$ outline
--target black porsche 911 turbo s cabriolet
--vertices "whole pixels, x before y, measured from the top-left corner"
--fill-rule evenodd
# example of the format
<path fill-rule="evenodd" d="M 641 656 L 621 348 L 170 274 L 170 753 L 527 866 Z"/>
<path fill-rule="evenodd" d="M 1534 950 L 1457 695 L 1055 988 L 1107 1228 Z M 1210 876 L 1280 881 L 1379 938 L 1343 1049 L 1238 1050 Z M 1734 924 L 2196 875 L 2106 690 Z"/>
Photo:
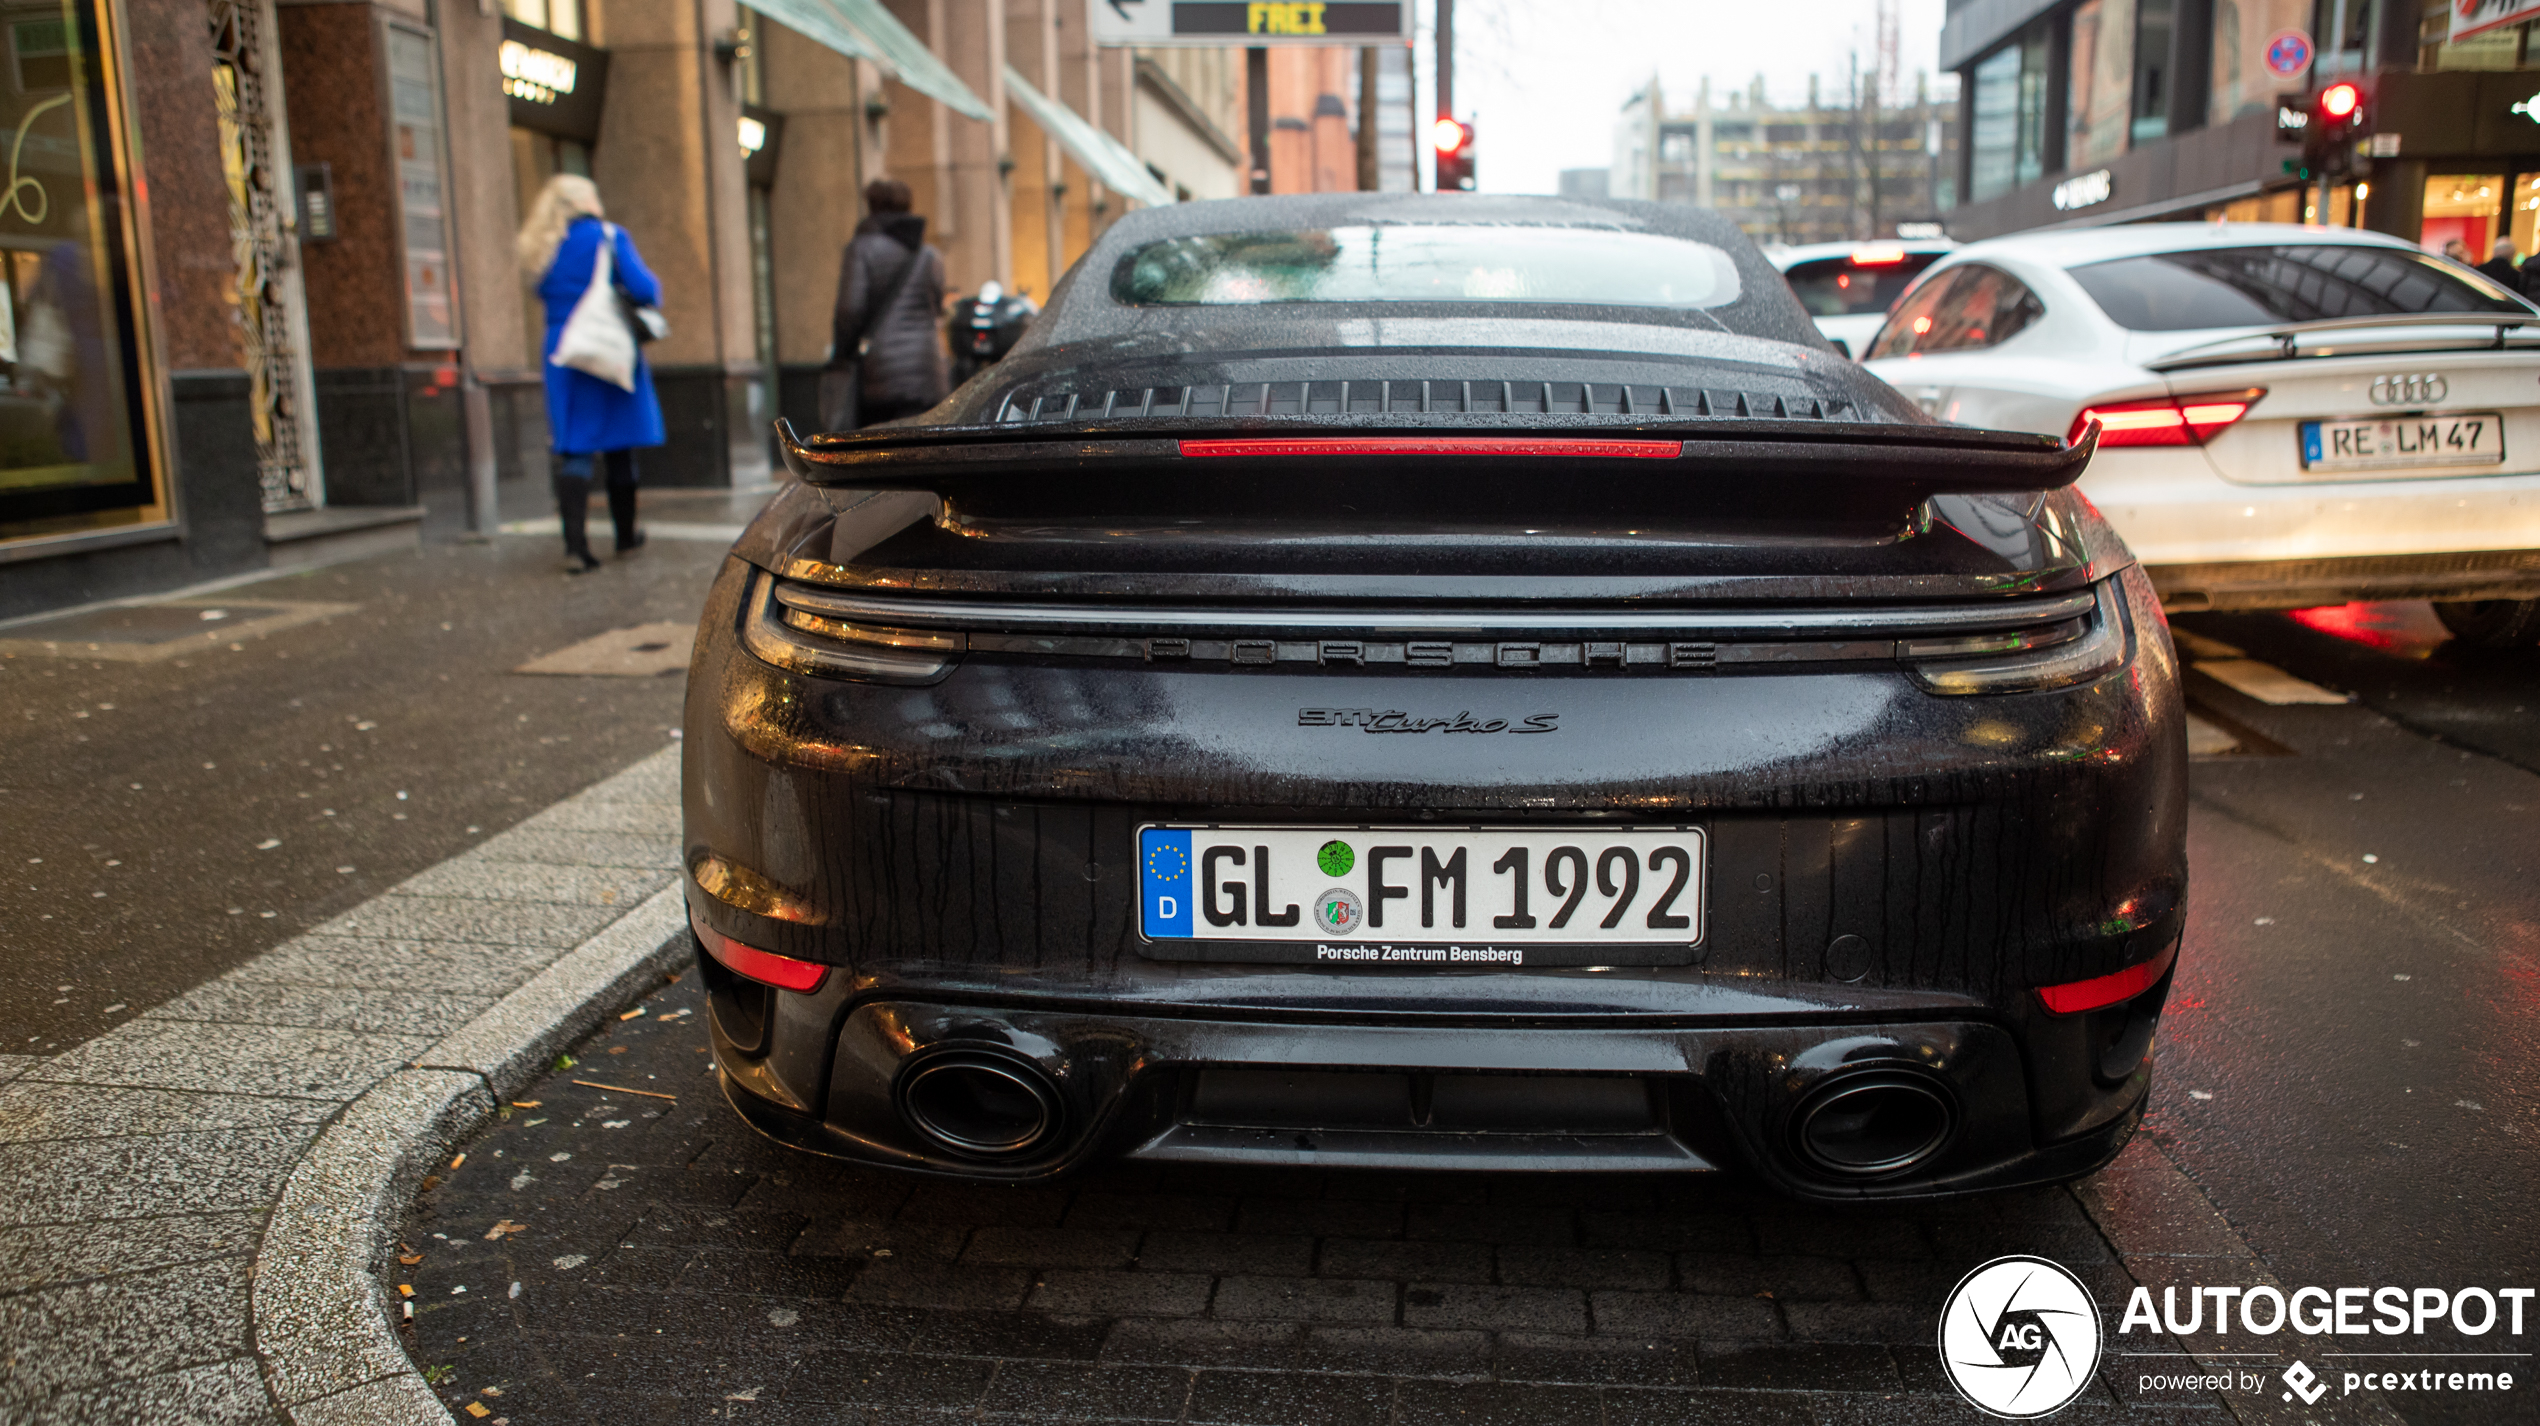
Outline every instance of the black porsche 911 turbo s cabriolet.
<path fill-rule="evenodd" d="M 1098 1161 L 1594 1171 L 1745 1171 L 1803 1199 L 1931 1196 L 2070 1178 L 2107 1163 L 2139 1121 L 2184 914 L 2185 747 L 2177 660 L 2148 582 L 2073 482 L 2092 445 L 1940 425 L 1831 350 L 1749 240 L 1713 213 L 1645 203 L 1347 194 L 1212 202 L 1128 214 L 1079 262 L 1015 352 L 922 418 L 852 433 L 780 437 L 795 476 L 731 551 L 702 619 L 685 709 L 685 870 L 722 1084 L 748 1123 L 799 1148 L 928 1173 L 1027 1182 Z"/>

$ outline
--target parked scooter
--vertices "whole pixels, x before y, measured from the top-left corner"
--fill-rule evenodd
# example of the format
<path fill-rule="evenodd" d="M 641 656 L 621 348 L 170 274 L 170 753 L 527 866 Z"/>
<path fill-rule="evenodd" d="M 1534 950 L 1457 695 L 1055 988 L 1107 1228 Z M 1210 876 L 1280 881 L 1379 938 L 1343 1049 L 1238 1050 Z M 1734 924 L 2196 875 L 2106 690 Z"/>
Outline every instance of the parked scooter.
<path fill-rule="evenodd" d="M 946 328 L 951 355 L 951 379 L 956 386 L 1004 357 L 1016 344 L 1040 309 L 1025 296 L 1005 294 L 999 282 L 986 282 L 976 296 L 957 300 Z"/>

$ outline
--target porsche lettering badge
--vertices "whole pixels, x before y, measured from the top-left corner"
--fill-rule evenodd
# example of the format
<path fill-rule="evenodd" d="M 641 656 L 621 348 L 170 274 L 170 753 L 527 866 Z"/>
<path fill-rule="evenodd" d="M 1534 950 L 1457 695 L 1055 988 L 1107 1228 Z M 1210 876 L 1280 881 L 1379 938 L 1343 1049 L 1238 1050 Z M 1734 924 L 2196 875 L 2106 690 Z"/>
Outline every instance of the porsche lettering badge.
<path fill-rule="evenodd" d="M 1367 733 L 1500 733 L 1532 734 L 1558 732 L 1558 713 L 1539 713 L 1514 719 L 1493 717 L 1475 719 L 1467 709 L 1450 718 L 1414 716 L 1403 710 L 1381 710 L 1373 708 L 1299 708 L 1297 725 L 1308 727 L 1355 727 Z"/>

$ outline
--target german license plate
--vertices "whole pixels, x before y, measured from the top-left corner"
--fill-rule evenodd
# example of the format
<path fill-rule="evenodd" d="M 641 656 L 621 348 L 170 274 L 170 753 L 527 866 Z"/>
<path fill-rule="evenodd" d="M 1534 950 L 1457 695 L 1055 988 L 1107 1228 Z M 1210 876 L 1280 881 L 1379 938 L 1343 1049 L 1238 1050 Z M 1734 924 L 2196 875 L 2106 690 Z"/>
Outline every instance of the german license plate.
<path fill-rule="evenodd" d="M 1707 841 L 1699 826 L 1347 827 L 1148 825 L 1137 831 L 1141 949 L 1154 958 L 1449 969 L 1558 965 L 1668 965 L 1689 963 L 1705 932 Z"/>
<path fill-rule="evenodd" d="M 2494 412 L 2472 412 L 2433 416 L 2306 422 L 2299 427 L 2303 462 L 2307 471 L 2326 472 L 2477 466 L 2502 463 L 2504 455 L 2501 415 Z"/>

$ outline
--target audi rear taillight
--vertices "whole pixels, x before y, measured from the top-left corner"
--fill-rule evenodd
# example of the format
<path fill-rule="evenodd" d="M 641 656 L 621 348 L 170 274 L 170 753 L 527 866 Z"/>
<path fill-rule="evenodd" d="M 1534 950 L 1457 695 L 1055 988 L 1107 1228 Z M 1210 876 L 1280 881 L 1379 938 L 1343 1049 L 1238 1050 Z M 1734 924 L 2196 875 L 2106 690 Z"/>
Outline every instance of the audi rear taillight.
<path fill-rule="evenodd" d="M 2235 391 L 2192 394 L 2094 405 L 2083 409 L 2075 418 L 2066 436 L 2068 443 L 2077 443 L 2092 420 L 2100 422 L 2099 447 L 2202 445 L 2239 420 L 2266 394 L 2262 387 Z"/>

